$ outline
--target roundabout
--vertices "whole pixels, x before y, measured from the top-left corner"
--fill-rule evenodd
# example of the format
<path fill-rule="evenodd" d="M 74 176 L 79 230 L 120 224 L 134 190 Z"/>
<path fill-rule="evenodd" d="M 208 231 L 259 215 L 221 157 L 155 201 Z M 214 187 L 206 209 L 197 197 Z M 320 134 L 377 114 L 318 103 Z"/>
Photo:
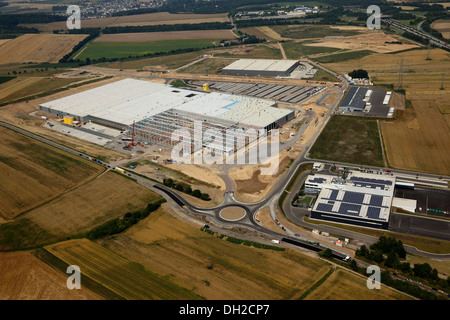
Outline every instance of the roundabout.
<path fill-rule="evenodd" d="M 219 216 L 223 219 L 229 221 L 236 221 L 240 220 L 246 216 L 246 211 L 244 208 L 237 206 L 228 206 L 220 211 Z"/>

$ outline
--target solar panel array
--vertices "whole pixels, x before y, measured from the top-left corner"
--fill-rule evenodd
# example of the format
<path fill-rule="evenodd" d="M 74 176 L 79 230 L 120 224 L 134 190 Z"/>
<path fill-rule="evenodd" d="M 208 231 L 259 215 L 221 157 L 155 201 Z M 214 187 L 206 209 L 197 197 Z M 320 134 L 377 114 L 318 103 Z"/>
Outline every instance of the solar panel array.
<path fill-rule="evenodd" d="M 382 196 L 377 195 L 373 195 L 371 196 L 370 205 L 378 206 L 380 207 L 382 206 L 383 198 Z"/>
<path fill-rule="evenodd" d="M 316 209 L 317 211 L 321 211 L 329 213 L 337 213 L 356 217 L 361 215 L 364 205 L 367 209 L 366 216 L 371 219 L 384 220 L 384 218 L 380 216 L 382 208 L 387 208 L 387 206 L 383 206 L 383 196 L 370 194 L 365 203 L 365 198 L 366 194 L 352 191 L 342 191 L 344 194 L 342 200 L 336 200 L 340 190 L 333 189 L 327 196 L 322 196 L 321 198 L 325 202 L 318 202 Z M 333 212 L 333 206 L 335 209 Z"/>
<path fill-rule="evenodd" d="M 367 217 L 373 219 L 382 219 L 378 216 L 380 216 L 380 211 L 381 209 L 377 207 L 368 207 L 367 212 Z"/>
<path fill-rule="evenodd" d="M 323 183 L 327 181 L 325 178 L 317 178 L 317 177 L 313 179 L 308 182 L 317 183 Z"/>
<path fill-rule="evenodd" d="M 361 209 L 361 205 L 352 204 L 348 203 L 342 202 L 339 208 L 338 213 L 355 216 L 359 216 L 359 213 Z"/>
<path fill-rule="evenodd" d="M 363 204 L 364 196 L 366 194 L 360 193 L 347 191 L 347 193 L 346 191 L 342 200 L 343 202 L 347 202 L 357 204 Z"/>
<path fill-rule="evenodd" d="M 374 188 L 382 186 L 392 186 L 392 181 L 388 180 L 378 179 L 369 178 L 355 177 L 351 177 L 350 180 L 351 181 L 355 184 L 355 180 L 358 184 L 364 185 L 362 186 Z"/>

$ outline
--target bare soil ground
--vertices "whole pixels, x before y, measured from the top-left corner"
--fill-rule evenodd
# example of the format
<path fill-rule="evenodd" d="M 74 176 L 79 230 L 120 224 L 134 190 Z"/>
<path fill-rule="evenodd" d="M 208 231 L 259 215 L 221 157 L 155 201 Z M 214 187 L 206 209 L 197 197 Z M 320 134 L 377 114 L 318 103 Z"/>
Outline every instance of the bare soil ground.
<path fill-rule="evenodd" d="M 419 47 L 417 45 L 404 43 L 400 44 L 386 43 L 387 42 L 393 42 L 400 41 L 395 37 L 380 31 L 376 31 L 352 36 L 348 36 L 341 38 L 330 38 L 314 42 L 316 43 L 304 44 L 308 46 L 331 47 L 340 49 L 357 50 L 370 50 L 379 53 L 388 53 L 410 49 Z"/>
<path fill-rule="evenodd" d="M 270 215 L 270 209 L 269 207 L 265 207 L 257 212 L 255 218 L 258 219 L 263 226 L 277 232 L 281 232 L 281 228 L 278 226 L 276 224 L 273 220 Z"/>
<path fill-rule="evenodd" d="M 0 300 L 96 300 L 103 299 L 83 286 L 81 290 L 69 290 L 66 285 L 68 275 L 65 275 L 49 266 L 38 259 L 28 252 L 2 252 L 0 255 Z"/>
<path fill-rule="evenodd" d="M 72 48 L 82 40 L 88 36 L 86 35 L 76 35 L 39 34 L 26 34 L 9 41 L 0 46 L 0 60 L 2 64 L 12 63 L 39 62 L 58 62 L 61 58 L 72 50 Z"/>
<path fill-rule="evenodd" d="M 176 31 L 158 32 L 136 33 L 103 34 L 98 38 L 93 41 L 97 42 L 145 42 L 150 41 L 169 40 L 192 39 L 231 39 L 237 37 L 235 33 L 230 30 L 201 30 L 197 31 Z"/>
<path fill-rule="evenodd" d="M 234 196 L 240 201 L 249 202 L 255 202 L 264 198 L 271 189 L 272 186 L 278 181 L 280 176 L 287 170 L 287 166 L 294 155 L 289 153 L 288 151 L 282 150 L 279 155 L 279 160 L 278 171 L 273 175 L 261 175 L 261 168 L 268 165 L 256 164 L 236 165 L 231 169 L 229 171 L 229 177 L 235 181 L 236 189 Z"/>

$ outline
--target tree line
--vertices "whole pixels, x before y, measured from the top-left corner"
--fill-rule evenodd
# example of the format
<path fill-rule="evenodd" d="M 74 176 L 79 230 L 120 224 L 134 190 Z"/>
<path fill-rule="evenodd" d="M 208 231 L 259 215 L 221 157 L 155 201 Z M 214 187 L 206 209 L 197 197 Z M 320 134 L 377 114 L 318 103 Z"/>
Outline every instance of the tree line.
<path fill-rule="evenodd" d="M 191 23 L 173 24 L 150 25 L 146 26 L 112 26 L 103 28 L 103 33 L 107 34 L 124 33 L 154 32 L 175 31 L 198 30 L 209 30 L 228 29 L 232 29 L 232 25 L 227 22 L 203 22 L 205 23 L 189 24 Z"/>
<path fill-rule="evenodd" d="M 37 23 L 46 23 L 62 21 L 66 21 L 67 17 L 59 15 L 55 15 L 43 13 L 25 13 L 21 14 L 1 14 L 0 24 L 2 25 L 17 26 L 18 24 Z"/>
<path fill-rule="evenodd" d="M 376 263 L 387 268 L 393 269 L 399 272 L 406 277 L 414 277 L 422 279 L 435 286 L 445 289 L 450 288 L 450 276 L 446 280 L 439 278 L 437 269 L 433 268 L 427 263 L 417 263 L 412 266 L 409 262 L 405 261 L 406 255 L 406 251 L 401 240 L 389 237 L 381 236 L 377 242 L 368 248 L 363 244 L 355 253 L 356 257 L 362 258 L 367 261 Z M 388 271 L 382 272 L 382 282 L 393 287 L 421 298 L 430 299 L 434 299 L 435 297 L 430 296 L 428 292 L 426 293 L 416 285 L 403 281 L 393 279 Z M 356 261 L 349 266 L 356 269 Z"/>
<path fill-rule="evenodd" d="M 163 184 L 168 187 L 185 193 L 205 201 L 210 201 L 211 199 L 208 193 L 203 193 L 198 189 L 194 189 L 193 191 L 192 187 L 186 184 L 182 183 L 176 182 L 172 179 L 168 178 L 163 179 Z"/>
<path fill-rule="evenodd" d="M 71 51 L 58 61 L 60 63 L 73 62 L 73 59 L 70 57 L 74 54 L 85 45 L 85 44 L 99 36 L 100 32 L 100 28 L 86 28 L 84 29 L 74 29 L 69 31 L 70 34 L 83 34 L 88 32 L 89 36 L 80 41 L 77 45 L 75 45 Z"/>
<path fill-rule="evenodd" d="M 142 210 L 131 212 L 126 213 L 123 217 L 111 220 L 103 224 L 88 232 L 87 231 L 86 237 L 91 240 L 96 239 L 102 238 L 106 236 L 116 234 L 121 232 L 145 218 L 152 212 L 158 209 L 162 203 L 166 202 L 165 198 L 152 203 L 150 203 Z"/>

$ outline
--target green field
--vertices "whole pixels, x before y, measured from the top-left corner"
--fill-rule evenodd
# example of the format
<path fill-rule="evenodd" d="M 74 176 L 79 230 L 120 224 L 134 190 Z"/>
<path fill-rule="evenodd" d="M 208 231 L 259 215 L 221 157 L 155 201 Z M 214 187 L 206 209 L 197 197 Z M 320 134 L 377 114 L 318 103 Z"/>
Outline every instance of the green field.
<path fill-rule="evenodd" d="M 222 69 L 236 60 L 228 59 L 213 58 L 209 59 L 205 59 L 187 67 L 183 69 L 182 68 L 182 72 L 190 73 L 211 74 L 220 74 Z"/>
<path fill-rule="evenodd" d="M 282 59 L 281 51 L 277 48 L 271 47 L 267 45 L 263 45 L 259 44 L 260 45 L 256 45 L 244 47 L 241 48 L 246 48 L 245 52 L 233 53 L 230 49 L 230 52 L 216 53 L 213 55 L 216 57 L 244 58 L 267 59 Z"/>
<path fill-rule="evenodd" d="M 342 30 L 331 28 L 330 26 L 320 25 L 289 25 L 287 26 L 271 26 L 272 29 L 278 33 L 283 37 L 295 39 L 304 39 L 321 38 L 333 36 L 350 36 L 359 34 L 360 32 L 352 30 Z"/>
<path fill-rule="evenodd" d="M 306 46 L 304 42 L 300 43 L 301 42 L 286 42 L 282 44 L 288 59 L 298 59 L 302 56 L 307 56 L 316 54 L 329 53 L 333 53 L 340 50 L 336 48 L 326 47 Z"/>
<path fill-rule="evenodd" d="M 328 123 L 311 149 L 310 154 L 310 158 L 341 162 L 352 163 L 363 165 L 384 166 L 382 155 L 381 145 L 376 119 L 366 119 L 350 116 L 333 116 Z"/>
<path fill-rule="evenodd" d="M 312 80 L 319 81 L 326 81 L 335 82 L 339 82 L 339 79 L 336 77 L 325 71 L 321 69 L 318 69 L 318 70 L 312 79 Z"/>
<path fill-rule="evenodd" d="M 137 56 L 159 52 L 168 52 L 179 49 L 200 48 L 205 48 L 213 45 L 214 42 L 218 42 L 221 40 L 215 39 L 183 39 L 179 40 L 167 40 L 143 42 L 91 42 L 88 46 L 78 57 L 81 61 L 87 58 L 93 59 L 108 58 L 117 58 Z"/>

